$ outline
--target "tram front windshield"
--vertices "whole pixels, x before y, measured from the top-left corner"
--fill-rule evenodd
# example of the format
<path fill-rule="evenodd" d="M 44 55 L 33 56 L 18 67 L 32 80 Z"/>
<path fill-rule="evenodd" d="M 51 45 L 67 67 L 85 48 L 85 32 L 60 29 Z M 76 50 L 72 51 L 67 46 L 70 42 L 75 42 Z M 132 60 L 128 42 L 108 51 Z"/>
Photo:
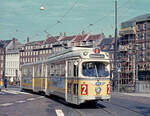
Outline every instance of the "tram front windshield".
<path fill-rule="evenodd" d="M 101 62 L 83 62 L 82 65 L 82 72 L 83 76 L 96 77 L 105 77 L 109 76 L 109 72 L 107 68 L 106 69 L 106 64 L 105 64 Z"/>

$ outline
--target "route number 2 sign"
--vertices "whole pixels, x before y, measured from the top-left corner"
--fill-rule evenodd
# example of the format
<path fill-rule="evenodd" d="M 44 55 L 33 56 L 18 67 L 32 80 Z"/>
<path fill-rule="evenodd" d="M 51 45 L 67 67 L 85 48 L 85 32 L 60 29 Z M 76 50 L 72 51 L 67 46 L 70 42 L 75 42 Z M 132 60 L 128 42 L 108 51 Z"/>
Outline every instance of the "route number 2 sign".
<path fill-rule="evenodd" d="M 81 84 L 81 95 L 87 95 L 88 93 L 88 85 L 86 84 Z"/>

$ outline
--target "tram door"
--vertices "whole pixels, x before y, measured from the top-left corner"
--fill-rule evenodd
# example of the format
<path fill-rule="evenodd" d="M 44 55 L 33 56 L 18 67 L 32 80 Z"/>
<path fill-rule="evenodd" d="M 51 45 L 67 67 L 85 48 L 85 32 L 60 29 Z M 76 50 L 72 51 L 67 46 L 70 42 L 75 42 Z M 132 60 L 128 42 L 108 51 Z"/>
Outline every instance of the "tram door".
<path fill-rule="evenodd" d="M 67 88 L 67 94 L 66 98 L 67 96 L 67 101 L 70 102 L 72 102 L 72 92 L 71 94 L 72 82 L 71 78 L 72 76 L 71 77 L 72 69 L 72 61 L 70 60 L 69 59 L 66 63 L 67 67 L 66 72 L 67 73 L 66 76 L 67 80 L 66 78 L 67 82 L 66 80 L 67 84 L 66 83 L 67 87 L 66 90 Z"/>
<path fill-rule="evenodd" d="M 67 63 L 67 76 L 66 74 L 67 82 L 67 101 L 73 103 L 77 103 L 78 95 L 77 96 L 78 91 L 77 82 L 78 69 L 76 68 L 79 66 L 75 65 L 75 60 L 68 60 Z"/>

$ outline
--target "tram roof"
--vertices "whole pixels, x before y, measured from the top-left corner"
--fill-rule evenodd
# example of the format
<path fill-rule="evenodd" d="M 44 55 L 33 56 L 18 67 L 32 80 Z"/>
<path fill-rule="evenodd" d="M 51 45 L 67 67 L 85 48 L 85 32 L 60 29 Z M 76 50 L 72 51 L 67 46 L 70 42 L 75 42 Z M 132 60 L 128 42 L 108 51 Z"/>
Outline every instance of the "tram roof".
<path fill-rule="evenodd" d="M 94 48 L 84 47 L 69 47 L 69 48 L 64 50 L 64 51 L 52 54 L 53 55 L 48 56 L 48 59 L 58 56 L 66 54 L 66 53 L 78 51 L 79 53 L 84 51 L 88 51 L 92 52 Z"/>
<path fill-rule="evenodd" d="M 75 57 L 73 58 L 77 57 L 76 58 L 78 57 L 85 58 L 90 58 L 89 54 L 95 54 L 94 51 L 95 53 L 95 48 L 91 47 L 93 48 L 85 47 L 71 47 L 61 52 L 56 53 L 49 56 L 46 61 L 51 61 L 59 59 L 68 58 Z M 109 59 L 109 54 L 107 52 L 101 51 L 100 52 L 101 56 L 102 54 L 104 55 L 105 59 L 105 60 Z M 91 58 L 99 58 L 97 57 L 91 56 Z M 84 55 L 84 53 L 86 53 L 89 55 Z M 102 59 L 103 56 L 101 57 Z"/>

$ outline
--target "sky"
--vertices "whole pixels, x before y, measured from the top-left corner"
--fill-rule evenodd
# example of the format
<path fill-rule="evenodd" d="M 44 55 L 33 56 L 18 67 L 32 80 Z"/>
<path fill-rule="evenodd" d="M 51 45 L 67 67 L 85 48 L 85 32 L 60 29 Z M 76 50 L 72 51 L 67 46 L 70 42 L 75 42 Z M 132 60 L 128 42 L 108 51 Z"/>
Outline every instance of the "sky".
<path fill-rule="evenodd" d="M 42 40 L 46 39 L 48 33 L 52 36 L 56 36 L 62 33 L 66 32 L 66 36 L 72 35 L 76 35 L 80 33 L 84 30 L 86 33 L 97 34 L 104 32 L 105 36 L 114 35 L 114 30 L 115 26 L 114 21 L 114 8 L 115 0 L 0 0 L 0 40 L 9 40 L 13 38 L 13 37 L 17 38 L 21 43 L 25 42 L 26 38 L 29 37 L 31 41 Z M 150 4 L 150 0 L 118 0 L 118 29 L 120 23 L 128 20 L 137 16 L 145 14 L 150 13 L 150 9 L 149 4 Z M 46 9 L 40 10 L 41 5 Z"/>

